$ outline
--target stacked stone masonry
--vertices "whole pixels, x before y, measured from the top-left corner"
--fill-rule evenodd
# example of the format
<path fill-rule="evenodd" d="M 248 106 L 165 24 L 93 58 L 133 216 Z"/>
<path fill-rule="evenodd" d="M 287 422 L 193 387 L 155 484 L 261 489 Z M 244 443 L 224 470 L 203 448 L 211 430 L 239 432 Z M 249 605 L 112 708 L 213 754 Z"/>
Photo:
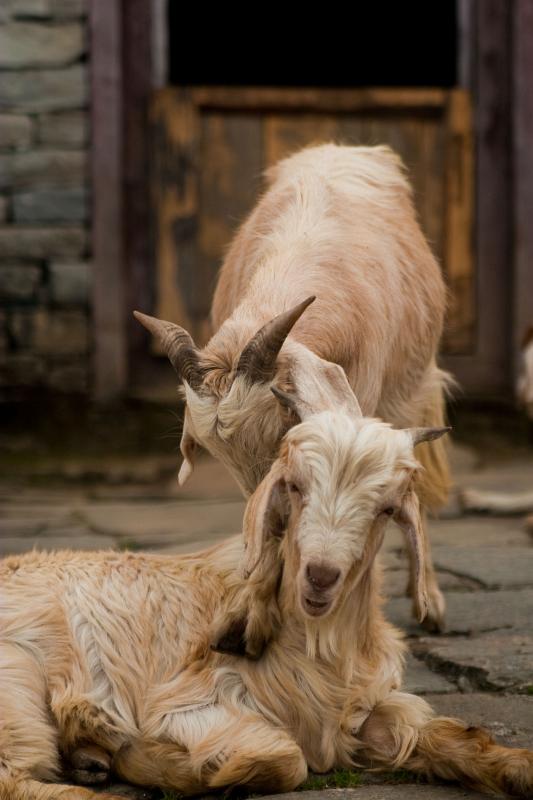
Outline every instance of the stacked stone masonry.
<path fill-rule="evenodd" d="M 0 396 L 8 396 L 13 391 L 45 387 L 72 392 L 86 392 L 89 382 L 89 303 L 91 274 L 89 244 L 90 189 L 88 178 L 89 111 L 88 104 L 87 0 L 2 0 L 0 7 Z"/>

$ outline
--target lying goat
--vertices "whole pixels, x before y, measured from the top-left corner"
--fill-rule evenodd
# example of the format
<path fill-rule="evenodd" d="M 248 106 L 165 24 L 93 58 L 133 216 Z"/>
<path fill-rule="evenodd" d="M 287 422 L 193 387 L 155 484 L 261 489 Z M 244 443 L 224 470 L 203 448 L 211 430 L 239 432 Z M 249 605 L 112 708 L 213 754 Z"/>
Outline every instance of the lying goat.
<path fill-rule="evenodd" d="M 533 790 L 533 751 L 502 748 L 485 732 L 453 719 L 434 717 L 426 701 L 400 691 L 404 647 L 399 633 L 383 619 L 379 589 L 380 572 L 376 557 L 391 516 L 405 531 L 418 565 L 415 587 L 419 608 L 425 605 L 424 539 L 413 484 L 418 467 L 413 451 L 414 444 L 444 431 L 394 430 L 382 422 L 358 417 L 355 408 L 317 413 L 293 396 L 278 393 L 283 404 L 293 406 L 304 421 L 289 431 L 274 465 L 247 504 L 243 538 L 236 537 L 200 554 L 178 557 L 123 553 L 35 553 L 0 561 L 0 799 L 5 800 L 97 800 L 92 790 L 57 784 L 60 754 L 67 756 L 81 744 L 95 744 L 110 753 L 115 773 L 134 784 L 165 787 L 189 794 L 240 784 L 254 791 L 289 791 L 305 780 L 308 767 L 318 772 L 355 765 L 402 767 L 424 774 L 456 779 L 476 788 L 524 795 Z M 266 618 L 274 622 L 275 634 L 259 661 L 216 653 L 209 647 L 213 630 L 218 649 L 272 634 L 262 629 Z"/>
<path fill-rule="evenodd" d="M 185 459 L 179 476 L 182 484 L 192 471 L 196 444 L 202 445 L 229 468 L 247 496 L 255 490 L 276 457 L 282 437 L 296 420 L 293 414 L 277 406 L 268 387 L 272 380 L 289 391 L 301 376 L 309 377 L 310 390 L 334 390 L 339 378 L 331 363 L 342 366 L 365 416 L 378 416 L 396 426 L 443 426 L 443 389 L 446 377 L 435 364 L 445 308 L 445 289 L 440 270 L 417 223 L 411 192 L 399 158 L 387 147 L 346 147 L 330 144 L 303 150 L 270 170 L 268 190 L 237 234 L 223 264 L 213 302 L 213 323 L 217 332 L 204 350 L 199 351 L 188 333 L 179 326 L 137 313 L 137 319 L 161 340 L 185 387 L 186 409 L 181 449 Z M 424 508 L 436 510 L 446 502 L 449 481 L 447 458 L 441 441 L 421 447 L 420 459 L 426 469 L 417 477 L 417 492 Z M 439 630 L 444 626 L 445 602 L 436 580 L 426 538 L 428 602 L 427 628 Z M 299 322 L 300 316 L 312 298 L 296 306 L 303 298 L 315 295 L 319 298 Z"/>

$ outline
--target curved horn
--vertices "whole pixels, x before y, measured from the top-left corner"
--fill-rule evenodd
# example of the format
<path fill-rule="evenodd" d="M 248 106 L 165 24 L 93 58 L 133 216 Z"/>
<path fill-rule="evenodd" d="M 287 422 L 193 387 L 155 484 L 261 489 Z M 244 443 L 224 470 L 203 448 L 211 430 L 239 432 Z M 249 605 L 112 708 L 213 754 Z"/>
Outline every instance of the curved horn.
<path fill-rule="evenodd" d="M 236 375 L 244 375 L 254 382 L 269 382 L 275 375 L 275 362 L 281 348 L 292 328 L 308 306 L 315 300 L 315 296 L 310 296 L 301 303 L 289 310 L 275 317 L 267 323 L 255 334 L 242 351 L 236 370 Z"/>
<path fill-rule="evenodd" d="M 205 372 L 201 364 L 198 350 L 190 334 L 179 325 L 152 317 L 137 311 L 133 311 L 134 317 L 151 333 L 160 341 L 167 356 L 180 378 L 186 381 L 194 391 L 199 389 L 203 383 Z"/>

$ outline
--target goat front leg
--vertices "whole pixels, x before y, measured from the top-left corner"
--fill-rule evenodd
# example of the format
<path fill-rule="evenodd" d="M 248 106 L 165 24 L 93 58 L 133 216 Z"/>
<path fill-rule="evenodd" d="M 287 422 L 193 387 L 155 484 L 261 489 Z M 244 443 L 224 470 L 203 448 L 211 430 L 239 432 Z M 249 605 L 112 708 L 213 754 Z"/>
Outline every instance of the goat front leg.
<path fill-rule="evenodd" d="M 250 713 L 233 714 L 224 708 L 212 708 L 174 715 L 162 737 L 167 740 L 143 739 L 123 747 L 113 761 L 113 770 L 124 779 L 134 784 L 158 786 L 163 789 L 174 789 L 189 795 L 207 790 L 239 785 L 261 792 L 285 792 L 293 790 L 307 777 L 307 765 L 302 752 L 294 740 L 282 730 L 272 727 L 257 715 Z M 168 743 L 168 736 L 176 737 L 176 743 Z"/>

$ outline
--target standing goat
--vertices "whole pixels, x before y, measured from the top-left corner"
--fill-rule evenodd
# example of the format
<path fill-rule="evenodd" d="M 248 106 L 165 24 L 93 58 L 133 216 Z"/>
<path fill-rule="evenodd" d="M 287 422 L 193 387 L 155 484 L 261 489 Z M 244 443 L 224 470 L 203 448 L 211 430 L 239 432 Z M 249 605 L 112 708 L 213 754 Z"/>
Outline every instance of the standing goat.
<path fill-rule="evenodd" d="M 426 701 L 400 691 L 404 647 L 399 633 L 383 619 L 379 589 L 380 571 L 376 558 L 389 519 L 393 516 L 406 532 L 418 567 L 414 590 L 421 608 L 425 603 L 424 540 L 413 483 L 418 467 L 413 450 L 415 443 L 444 431 L 394 430 L 384 423 L 359 417 L 353 404 L 343 410 L 313 409 L 297 397 L 278 392 L 281 401 L 292 406 L 304 421 L 288 431 L 276 461 L 246 506 L 243 537 L 237 537 L 196 555 L 178 557 L 123 553 L 34 553 L 0 561 L 0 800 L 105 800 L 88 789 L 47 782 L 59 779 L 59 753 L 67 756 L 81 744 L 99 745 L 110 754 L 114 771 L 132 783 L 173 789 L 189 794 L 239 784 L 258 791 L 290 791 L 305 779 L 308 766 L 319 772 L 341 766 L 402 767 L 427 775 L 459 780 L 475 788 L 524 796 L 533 791 L 533 752 L 500 747 L 485 732 L 457 720 L 434 717 Z M 218 650 L 230 640 L 260 636 L 266 608 L 275 619 L 276 633 L 259 661 L 213 652 L 212 635 Z"/>
<path fill-rule="evenodd" d="M 293 413 L 277 406 L 269 389 L 270 380 L 289 391 L 302 375 L 308 379 L 308 391 L 318 396 L 352 388 L 364 415 L 381 417 L 395 426 L 443 426 L 443 389 L 447 378 L 435 364 L 445 308 L 445 290 L 441 273 L 417 222 L 410 189 L 399 158 L 387 147 L 347 147 L 330 144 L 303 150 L 269 171 L 269 188 L 234 239 L 222 267 L 211 311 L 217 332 L 202 352 L 182 327 L 137 313 L 138 320 L 162 341 L 172 363 L 184 383 L 186 408 L 181 448 L 184 460 L 180 473 L 180 484 L 191 474 L 196 444 L 202 445 L 229 468 L 246 495 L 253 493 L 276 457 L 282 437 L 296 420 Z M 449 481 L 447 460 L 442 441 L 422 447 L 419 457 L 425 468 L 417 479 L 417 492 L 423 507 L 436 510 L 446 501 Z M 428 602 L 427 628 L 439 630 L 444 626 L 445 602 L 434 575 L 424 519 L 421 525 L 426 542 Z M 314 294 L 318 299 L 299 322 L 303 312 Z M 341 365 L 347 381 L 333 365 Z"/>

